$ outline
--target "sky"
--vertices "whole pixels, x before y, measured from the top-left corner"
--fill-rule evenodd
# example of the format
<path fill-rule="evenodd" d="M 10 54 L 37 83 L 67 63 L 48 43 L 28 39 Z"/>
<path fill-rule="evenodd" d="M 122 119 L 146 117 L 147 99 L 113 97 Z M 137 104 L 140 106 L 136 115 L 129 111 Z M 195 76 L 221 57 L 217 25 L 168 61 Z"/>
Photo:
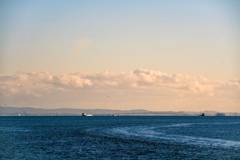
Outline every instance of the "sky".
<path fill-rule="evenodd" d="M 79 1 L 71 0 L 66 1 L 62 0 L 1 0 L 0 5 L 0 105 L 23 107 L 62 108 L 82 108 L 91 109 L 98 108 L 127 110 L 134 109 L 144 109 L 156 111 L 201 111 L 208 110 L 240 112 L 240 2 L 236 0 L 205 0 L 197 1 L 185 0 L 181 1 L 173 0 L 147 0 L 83 0 Z"/>

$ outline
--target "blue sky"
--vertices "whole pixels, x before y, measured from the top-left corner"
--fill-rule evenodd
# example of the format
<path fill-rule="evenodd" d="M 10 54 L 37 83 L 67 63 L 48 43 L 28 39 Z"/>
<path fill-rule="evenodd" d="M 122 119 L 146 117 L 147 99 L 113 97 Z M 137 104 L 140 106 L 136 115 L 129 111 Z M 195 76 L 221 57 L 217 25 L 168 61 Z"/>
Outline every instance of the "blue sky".
<path fill-rule="evenodd" d="M 164 72 L 170 75 L 177 74 L 185 74 L 202 76 L 210 80 L 219 80 L 240 79 L 240 18 L 240 2 L 236 0 L 215 0 L 191 1 L 189 0 L 177 1 L 172 0 L 168 1 L 153 0 L 147 1 L 133 0 L 129 1 L 125 0 L 121 1 L 113 0 L 85 1 L 41 0 L 2 0 L 0 3 L 0 33 L 1 37 L 0 44 L 1 49 L 0 58 L 0 74 L 5 75 L 12 75 L 21 73 L 38 72 L 47 72 L 53 75 L 59 75 L 77 73 L 93 74 L 100 72 L 108 71 L 112 73 L 131 72 L 139 68 Z"/>

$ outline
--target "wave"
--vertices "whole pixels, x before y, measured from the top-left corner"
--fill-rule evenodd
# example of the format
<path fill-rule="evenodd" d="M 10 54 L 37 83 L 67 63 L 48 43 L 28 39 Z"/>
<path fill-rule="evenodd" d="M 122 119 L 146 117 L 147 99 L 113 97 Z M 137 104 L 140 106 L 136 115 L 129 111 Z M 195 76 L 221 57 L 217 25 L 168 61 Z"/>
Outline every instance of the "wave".
<path fill-rule="evenodd" d="M 165 125 L 162 127 L 188 127 L 194 124 L 192 123 L 180 123 L 178 124 Z"/>
<path fill-rule="evenodd" d="M 161 128 L 170 127 L 189 127 L 193 125 L 208 125 L 206 124 L 215 125 L 235 125 L 240 124 L 240 122 L 209 122 L 207 123 L 179 123 L 175 124 L 165 125 L 161 126 Z"/>
<path fill-rule="evenodd" d="M 228 148 L 240 150 L 240 141 L 227 140 L 223 139 L 200 137 L 189 136 L 174 134 L 165 134 L 167 133 L 157 131 L 158 128 L 154 127 L 139 126 L 137 127 L 120 127 L 111 129 L 110 134 L 112 134 L 115 136 L 121 136 L 127 138 L 147 139 L 156 142 L 161 142 L 165 141 L 169 143 L 191 145 L 203 147 L 222 148 Z M 178 124 L 174 125 L 168 125 L 174 127 L 184 126 L 188 126 L 190 124 L 185 124 L 179 125 L 181 124 Z"/>
<path fill-rule="evenodd" d="M 29 132 L 30 130 L 16 127 L 0 127 L 0 131 L 9 132 Z"/>

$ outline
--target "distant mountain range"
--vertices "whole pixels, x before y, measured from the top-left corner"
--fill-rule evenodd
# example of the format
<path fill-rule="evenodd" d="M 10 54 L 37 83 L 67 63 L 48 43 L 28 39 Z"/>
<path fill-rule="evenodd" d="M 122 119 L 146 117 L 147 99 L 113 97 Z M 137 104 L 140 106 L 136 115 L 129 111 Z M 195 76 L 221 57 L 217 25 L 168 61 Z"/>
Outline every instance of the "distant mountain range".
<path fill-rule="evenodd" d="M 99 109 L 78 109 L 68 108 L 50 109 L 36 108 L 24 107 L 20 108 L 16 107 L 0 106 L 0 116 L 79 116 L 83 114 L 81 113 L 86 113 L 91 114 L 94 116 L 109 116 L 113 115 L 122 116 L 196 116 L 200 114 L 201 113 L 199 112 L 193 112 L 181 111 L 177 112 L 169 111 L 157 111 L 140 110 L 142 109 L 136 110 L 119 110 Z M 206 116 L 240 116 L 240 113 L 226 112 L 228 113 L 221 113 L 214 111 L 203 111 L 202 113 L 204 112 Z"/>

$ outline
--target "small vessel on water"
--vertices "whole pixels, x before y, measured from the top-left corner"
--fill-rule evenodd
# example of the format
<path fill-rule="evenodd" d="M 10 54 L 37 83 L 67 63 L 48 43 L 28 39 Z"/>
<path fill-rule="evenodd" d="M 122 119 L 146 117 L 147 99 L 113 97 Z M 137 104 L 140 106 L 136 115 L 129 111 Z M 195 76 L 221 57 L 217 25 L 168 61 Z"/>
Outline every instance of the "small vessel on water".
<path fill-rule="evenodd" d="M 92 116 L 92 114 L 82 113 L 82 116 Z"/>
<path fill-rule="evenodd" d="M 198 116 L 206 116 L 204 115 L 206 114 L 202 113 Z"/>

